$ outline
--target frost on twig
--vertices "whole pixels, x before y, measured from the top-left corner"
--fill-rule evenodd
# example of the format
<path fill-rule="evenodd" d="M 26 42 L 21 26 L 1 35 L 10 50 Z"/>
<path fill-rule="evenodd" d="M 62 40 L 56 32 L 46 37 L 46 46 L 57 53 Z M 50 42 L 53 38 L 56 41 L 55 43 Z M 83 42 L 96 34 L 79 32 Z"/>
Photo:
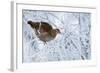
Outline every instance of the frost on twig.
<path fill-rule="evenodd" d="M 74 60 L 82 60 L 89 59 L 91 58 L 90 35 L 90 30 L 91 26 L 90 19 L 90 14 L 88 13 L 84 13 L 66 12 L 61 12 L 45 11 L 27 10 L 23 10 L 22 16 L 23 20 L 23 62 L 39 62 L 54 61 L 58 61 L 69 60 L 67 61 Z M 57 35 L 57 36 L 54 40 L 50 41 L 45 44 L 40 40 L 39 39 L 36 35 L 34 31 L 27 23 L 28 19 L 29 20 L 36 22 L 41 22 L 41 21 L 49 23 L 53 28 L 59 28 L 61 32 L 61 34 Z"/>

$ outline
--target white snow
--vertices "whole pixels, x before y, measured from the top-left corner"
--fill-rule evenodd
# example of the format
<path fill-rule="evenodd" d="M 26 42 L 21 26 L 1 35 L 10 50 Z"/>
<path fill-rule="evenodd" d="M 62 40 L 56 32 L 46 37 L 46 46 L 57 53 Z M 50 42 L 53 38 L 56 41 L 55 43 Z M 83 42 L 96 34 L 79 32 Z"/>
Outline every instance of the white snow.
<path fill-rule="evenodd" d="M 23 21 L 23 62 L 38 62 L 55 61 L 61 61 L 68 60 L 68 61 L 72 60 L 76 60 L 91 59 L 91 55 L 90 34 L 91 22 L 90 24 L 91 14 L 89 13 L 84 13 L 66 12 L 59 12 L 45 11 L 41 11 L 23 10 L 23 17 L 22 15 Z M 57 35 L 56 39 L 53 40 L 49 42 L 45 43 L 39 40 L 35 34 L 34 30 L 27 24 L 28 19 L 29 20 L 31 20 L 35 22 L 38 21 L 38 22 L 42 21 L 47 22 L 53 26 L 53 28 L 59 28 L 61 32 L 61 34 Z"/>

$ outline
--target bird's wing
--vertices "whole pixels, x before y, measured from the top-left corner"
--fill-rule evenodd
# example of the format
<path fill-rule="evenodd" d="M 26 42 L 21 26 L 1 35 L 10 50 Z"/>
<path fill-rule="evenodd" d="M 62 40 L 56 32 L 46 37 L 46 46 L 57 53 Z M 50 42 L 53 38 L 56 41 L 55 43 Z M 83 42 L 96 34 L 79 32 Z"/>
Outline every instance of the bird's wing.
<path fill-rule="evenodd" d="M 45 22 L 41 22 L 42 26 L 41 24 L 41 28 L 45 29 L 44 30 L 44 31 L 48 31 L 47 32 L 53 29 L 51 25 L 49 23 Z"/>

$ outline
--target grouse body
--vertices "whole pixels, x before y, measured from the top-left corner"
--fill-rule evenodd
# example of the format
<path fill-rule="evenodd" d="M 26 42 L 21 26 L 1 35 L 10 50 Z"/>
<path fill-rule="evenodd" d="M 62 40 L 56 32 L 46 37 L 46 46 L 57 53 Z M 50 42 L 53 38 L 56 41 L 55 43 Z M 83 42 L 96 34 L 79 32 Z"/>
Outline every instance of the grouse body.
<path fill-rule="evenodd" d="M 27 22 L 31 27 L 31 28 L 35 29 L 35 32 L 37 36 L 41 41 L 46 42 L 53 40 L 57 35 L 59 32 L 60 34 L 60 30 L 58 29 L 53 29 L 53 28 L 49 23 L 45 22 L 37 22 L 29 21 Z"/>

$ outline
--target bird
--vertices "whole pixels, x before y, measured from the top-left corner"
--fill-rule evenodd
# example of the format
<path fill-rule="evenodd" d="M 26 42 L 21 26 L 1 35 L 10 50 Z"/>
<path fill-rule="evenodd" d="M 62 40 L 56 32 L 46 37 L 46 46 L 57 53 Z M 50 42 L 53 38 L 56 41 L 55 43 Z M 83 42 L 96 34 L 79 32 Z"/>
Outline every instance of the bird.
<path fill-rule="evenodd" d="M 26 22 L 32 27 L 30 28 L 35 29 L 35 33 L 40 40 L 46 43 L 47 42 L 48 42 L 55 39 L 57 35 L 57 34 L 61 33 L 59 29 L 58 28 L 54 29 L 53 28 L 49 23 L 41 21 L 42 22 L 38 22 L 28 21 Z"/>

